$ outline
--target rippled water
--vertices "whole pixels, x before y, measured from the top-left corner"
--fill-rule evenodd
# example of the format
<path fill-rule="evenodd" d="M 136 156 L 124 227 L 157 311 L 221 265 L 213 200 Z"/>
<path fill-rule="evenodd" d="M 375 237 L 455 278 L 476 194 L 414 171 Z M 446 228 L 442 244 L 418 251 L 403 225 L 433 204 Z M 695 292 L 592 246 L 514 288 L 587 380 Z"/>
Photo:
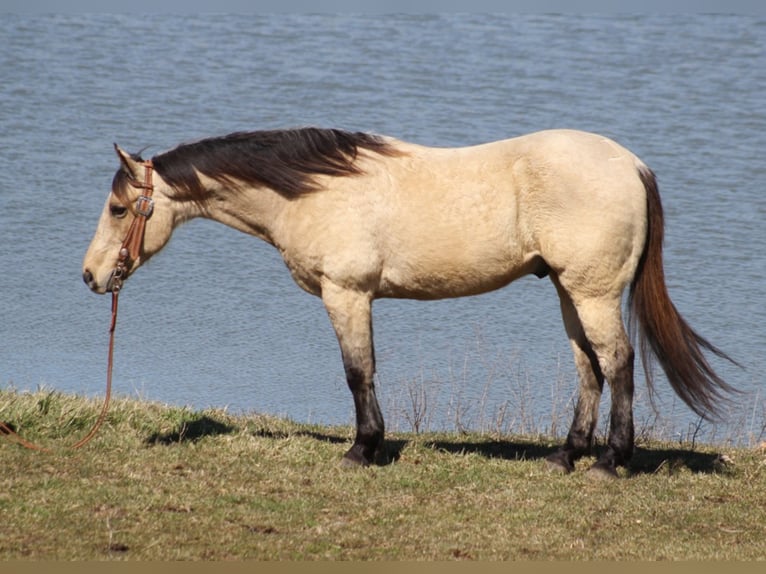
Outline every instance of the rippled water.
<path fill-rule="evenodd" d="M 744 371 L 715 360 L 722 374 L 745 393 L 726 426 L 703 425 L 697 439 L 746 441 L 761 437 L 766 419 L 763 378 L 766 345 L 765 166 L 766 21 L 743 16 L 403 16 L 257 15 L 143 18 L 102 16 L 5 16 L 0 24 L 0 152 L 4 170 L 0 183 L 0 385 L 33 390 L 37 385 L 95 396 L 103 393 L 109 300 L 89 293 L 80 279 L 80 266 L 116 167 L 111 142 L 150 155 L 191 139 L 238 130 L 316 125 L 377 132 L 429 145 L 468 145 L 553 127 L 583 128 L 613 137 L 641 156 L 658 173 L 666 214 L 666 270 L 672 297 L 693 326 L 743 363 Z M 119 393 L 177 404 L 283 414 L 302 421 L 349 423 L 353 418 L 336 343 L 321 303 L 295 287 L 276 251 L 256 240 L 211 222 L 195 221 L 177 231 L 168 248 L 130 280 L 121 299 L 115 383 Z M 551 283 L 527 277 L 505 289 L 483 296 L 438 302 L 378 301 L 374 309 L 380 396 L 390 427 L 410 428 L 414 402 L 426 406 L 423 424 L 433 428 L 543 428 L 568 423 L 576 377 Z M 652 424 L 676 437 L 694 432 L 697 419 L 659 383 L 657 420 L 648 405 L 643 384 L 638 385 L 638 426 Z"/>

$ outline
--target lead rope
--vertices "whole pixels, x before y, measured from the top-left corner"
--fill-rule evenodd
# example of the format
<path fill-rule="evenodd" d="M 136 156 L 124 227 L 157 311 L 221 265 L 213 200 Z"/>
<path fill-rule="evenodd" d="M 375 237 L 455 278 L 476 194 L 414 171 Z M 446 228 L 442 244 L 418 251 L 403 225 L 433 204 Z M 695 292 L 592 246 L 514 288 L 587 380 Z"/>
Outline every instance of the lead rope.
<path fill-rule="evenodd" d="M 88 443 L 94 437 L 106 418 L 109 406 L 111 394 L 114 348 L 114 343 L 118 304 L 119 289 L 112 291 L 112 304 L 109 334 L 110 333 L 109 341 L 106 389 L 105 396 L 101 411 L 96 422 L 87 435 L 80 440 L 73 444 L 70 448 L 77 449 Z"/>
<path fill-rule="evenodd" d="M 111 394 L 113 362 L 114 340 L 114 336 L 117 314 L 119 289 L 112 292 L 112 306 L 110 328 L 110 336 L 108 354 L 106 393 L 100 414 L 96 422 L 86 436 L 69 447 L 72 449 L 78 449 L 88 443 L 95 435 L 104 422 L 108 411 Z M 2 435 L 8 440 L 16 443 L 28 449 L 48 453 L 54 453 L 51 449 L 32 442 L 22 437 L 12 428 L 0 420 L 0 435 Z"/>
<path fill-rule="evenodd" d="M 143 190 L 136 203 L 136 216 L 130 227 L 120 250 L 116 267 L 113 274 L 112 287 L 112 298 L 106 388 L 105 398 L 97 421 L 84 437 L 70 446 L 69 449 L 78 449 L 88 443 L 96 434 L 106 418 L 108 411 L 111 395 L 115 332 L 117 317 L 119 293 L 128 270 L 128 258 L 134 261 L 139 254 L 143 239 L 146 221 L 153 211 L 153 202 L 152 198 L 153 188 L 152 177 L 153 163 L 149 160 L 143 163 L 145 170 L 144 184 L 137 183 L 133 185 Z M 29 449 L 47 453 L 54 453 L 51 449 L 34 443 L 25 439 L 6 423 L 0 421 L 0 434 L 8 440 Z"/>

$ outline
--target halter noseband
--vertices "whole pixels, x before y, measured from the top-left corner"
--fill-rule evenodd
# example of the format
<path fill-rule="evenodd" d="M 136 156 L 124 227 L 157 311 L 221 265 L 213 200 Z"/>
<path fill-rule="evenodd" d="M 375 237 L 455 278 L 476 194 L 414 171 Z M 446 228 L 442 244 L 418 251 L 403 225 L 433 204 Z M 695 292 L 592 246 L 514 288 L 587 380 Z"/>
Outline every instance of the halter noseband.
<path fill-rule="evenodd" d="M 154 201 L 151 197 L 154 189 L 152 178 L 153 164 L 150 159 L 142 163 L 145 170 L 143 183 L 131 181 L 131 185 L 143 191 L 137 199 L 135 206 L 135 217 L 120 248 L 118 259 L 112 278 L 112 292 L 118 292 L 121 288 L 123 282 L 127 275 L 129 262 L 135 262 L 139 256 L 144 237 L 146 220 L 150 217 L 153 211 Z"/>

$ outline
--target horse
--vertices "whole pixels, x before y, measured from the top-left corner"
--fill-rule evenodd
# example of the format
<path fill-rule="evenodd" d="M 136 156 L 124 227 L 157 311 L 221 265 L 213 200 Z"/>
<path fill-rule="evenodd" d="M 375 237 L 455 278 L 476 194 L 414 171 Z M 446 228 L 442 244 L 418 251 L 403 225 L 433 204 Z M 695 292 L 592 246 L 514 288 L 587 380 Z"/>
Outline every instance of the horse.
<path fill-rule="evenodd" d="M 612 389 L 607 443 L 588 470 L 596 476 L 616 477 L 618 467 L 627 466 L 634 451 L 633 401 L 635 341 L 645 366 L 649 390 L 653 389 L 651 361 L 657 359 L 674 391 L 697 415 L 712 420 L 720 417 L 721 406 L 735 390 L 716 373 L 705 355 L 711 354 L 734 361 L 690 327 L 669 298 L 663 271 L 663 212 L 655 173 L 634 154 L 606 136 L 574 130 L 554 129 L 466 147 L 428 147 L 382 135 L 314 127 L 278 130 L 244 131 L 183 144 L 145 160 L 114 145 L 120 164 L 83 264 L 83 280 L 96 294 L 116 291 L 131 274 L 165 246 L 175 228 L 192 218 L 206 217 L 263 240 L 278 249 L 297 286 L 322 299 L 339 343 L 346 378 L 355 406 L 356 435 L 342 462 L 350 466 L 375 464 L 384 443 L 384 420 L 375 394 L 372 302 L 379 298 L 435 299 L 475 295 L 498 289 L 527 274 L 550 278 L 558 294 L 564 326 L 573 352 L 580 386 L 573 421 L 563 445 L 545 459 L 552 471 L 572 472 L 578 459 L 593 452 L 599 404 L 605 379 Z M 138 218 L 145 220 L 144 236 L 131 252 L 120 248 L 122 239 Z M 627 288 L 627 322 L 623 322 L 623 294 Z M 148 188 L 155 192 L 151 200 L 142 191 Z"/>

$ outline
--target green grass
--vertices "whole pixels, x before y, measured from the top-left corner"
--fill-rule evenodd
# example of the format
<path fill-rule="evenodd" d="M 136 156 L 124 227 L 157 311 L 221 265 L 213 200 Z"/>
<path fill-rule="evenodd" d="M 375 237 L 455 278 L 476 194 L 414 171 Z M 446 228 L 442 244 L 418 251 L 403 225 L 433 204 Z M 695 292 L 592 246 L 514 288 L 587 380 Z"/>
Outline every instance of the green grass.
<path fill-rule="evenodd" d="M 53 455 L 30 451 L 0 439 L 0 559 L 114 560 L 333 559 L 376 560 L 550 559 L 555 560 L 624 559 L 655 560 L 766 559 L 766 455 L 762 449 L 641 443 L 630 469 L 617 481 L 595 481 L 584 472 L 593 459 L 581 460 L 575 473 L 567 476 L 548 474 L 542 459 L 558 445 L 544 438 L 484 434 L 404 433 L 388 435 L 386 460 L 378 466 L 361 469 L 343 469 L 338 462 L 353 438 L 353 428 L 306 425 L 261 415 L 233 416 L 221 411 L 198 411 L 124 399 L 115 400 L 103 428 L 92 442 L 76 452 L 64 448 L 86 432 L 98 416 L 98 402 L 53 392 L 21 393 L 0 390 L 0 420 L 12 423 L 28 438 L 53 448 Z"/>

